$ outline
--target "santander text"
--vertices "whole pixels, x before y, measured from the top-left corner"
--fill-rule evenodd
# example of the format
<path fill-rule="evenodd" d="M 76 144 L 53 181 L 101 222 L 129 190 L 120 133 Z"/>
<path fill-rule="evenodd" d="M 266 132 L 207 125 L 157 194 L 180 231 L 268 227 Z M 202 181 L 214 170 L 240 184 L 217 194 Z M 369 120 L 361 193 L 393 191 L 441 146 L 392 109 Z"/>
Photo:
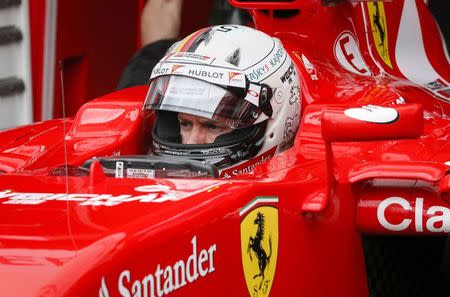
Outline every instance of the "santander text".
<path fill-rule="evenodd" d="M 214 262 L 214 254 L 217 248 L 215 243 L 206 249 L 197 250 L 197 239 L 195 235 L 191 240 L 192 248 L 192 253 L 185 261 L 182 259 L 177 261 L 172 265 L 168 265 L 162 268 L 159 263 L 154 272 L 146 275 L 141 279 L 134 279 L 130 270 L 125 270 L 121 272 L 118 281 L 118 290 L 121 297 L 150 297 L 167 295 L 174 291 L 183 287 L 189 283 L 195 282 L 199 277 L 203 277 L 215 271 Z"/>

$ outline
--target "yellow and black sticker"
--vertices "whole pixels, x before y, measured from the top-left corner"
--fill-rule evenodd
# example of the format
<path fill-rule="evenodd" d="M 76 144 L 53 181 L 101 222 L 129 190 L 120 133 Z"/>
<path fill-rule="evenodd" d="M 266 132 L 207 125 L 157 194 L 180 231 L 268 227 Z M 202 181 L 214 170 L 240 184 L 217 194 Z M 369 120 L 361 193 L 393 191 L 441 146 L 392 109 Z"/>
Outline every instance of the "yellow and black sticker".
<path fill-rule="evenodd" d="M 388 33 L 386 17 L 384 6 L 383 2 L 367 2 L 368 11 L 373 39 L 378 53 L 381 58 L 385 63 L 388 66 L 393 69 L 389 54 L 388 37 Z"/>
<path fill-rule="evenodd" d="M 265 297 L 269 295 L 274 279 L 276 269 L 278 250 L 278 209 L 271 205 L 266 205 L 253 208 L 248 206 L 246 211 L 241 211 L 241 216 L 243 216 L 240 227 L 241 241 L 241 249 L 243 269 L 247 286 L 250 296 L 255 297 Z M 254 206 L 259 202 L 268 203 L 278 201 L 277 197 L 258 197 L 250 203 Z"/>

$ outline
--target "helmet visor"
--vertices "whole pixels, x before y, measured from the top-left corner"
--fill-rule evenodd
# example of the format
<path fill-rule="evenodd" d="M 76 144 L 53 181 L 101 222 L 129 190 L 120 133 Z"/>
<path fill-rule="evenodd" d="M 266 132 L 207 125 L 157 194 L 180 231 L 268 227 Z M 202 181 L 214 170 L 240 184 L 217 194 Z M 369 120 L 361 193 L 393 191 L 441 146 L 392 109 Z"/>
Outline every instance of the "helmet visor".
<path fill-rule="evenodd" d="M 218 121 L 232 128 L 240 128 L 252 125 L 262 112 L 262 110 L 242 97 L 220 86 L 190 77 L 173 75 L 157 77 L 151 81 L 144 105 L 144 110 L 161 110 L 186 113 Z"/>

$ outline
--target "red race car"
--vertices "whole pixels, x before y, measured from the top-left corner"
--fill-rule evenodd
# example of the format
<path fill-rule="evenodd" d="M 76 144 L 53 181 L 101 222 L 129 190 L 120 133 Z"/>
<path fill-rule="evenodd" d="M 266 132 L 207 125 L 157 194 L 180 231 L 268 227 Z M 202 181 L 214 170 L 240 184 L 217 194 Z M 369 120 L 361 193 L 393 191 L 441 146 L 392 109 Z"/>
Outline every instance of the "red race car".
<path fill-rule="evenodd" d="M 96 296 L 100 297 L 175 296 L 359 296 L 445 296 L 448 292 L 450 263 L 446 243 L 450 226 L 450 73 L 447 36 L 439 28 L 439 17 L 448 11 L 431 11 L 433 0 L 355 1 L 296 0 L 290 1 L 249 1 L 231 0 L 231 4 L 249 10 L 256 28 L 280 39 L 295 65 L 281 80 L 297 74 L 300 79 L 301 121 L 292 147 L 277 155 L 268 152 L 221 175 L 214 166 L 189 160 L 148 155 L 153 117 L 141 113 L 148 87 L 133 87 L 98 98 L 83 105 L 74 118 L 55 119 L 0 132 L 0 296 Z"/>

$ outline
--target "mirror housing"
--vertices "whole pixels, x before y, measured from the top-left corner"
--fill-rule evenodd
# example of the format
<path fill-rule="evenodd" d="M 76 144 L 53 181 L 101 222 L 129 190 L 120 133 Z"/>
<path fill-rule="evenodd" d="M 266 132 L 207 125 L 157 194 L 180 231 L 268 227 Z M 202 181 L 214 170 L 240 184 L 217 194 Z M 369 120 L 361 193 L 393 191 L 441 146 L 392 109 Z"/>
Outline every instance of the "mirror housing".
<path fill-rule="evenodd" d="M 321 121 L 321 126 L 322 138 L 327 142 L 373 141 L 378 140 L 416 138 L 420 136 L 423 132 L 423 107 L 419 104 L 407 104 L 386 107 L 370 105 L 360 107 L 350 108 L 337 107 L 333 108 L 327 108 L 322 112 Z"/>
<path fill-rule="evenodd" d="M 423 109 L 421 105 L 417 104 L 406 104 L 386 107 L 371 105 L 350 108 L 341 106 L 329 107 L 325 107 L 321 115 L 321 129 L 322 137 L 325 142 L 325 158 L 327 174 L 326 183 L 323 188 L 322 191 L 304 201 L 301 207 L 302 213 L 316 214 L 325 211 L 333 194 L 336 182 L 333 169 L 333 153 L 331 143 L 336 142 L 368 141 L 409 138 L 418 138 L 423 132 Z M 445 193 L 445 183 L 442 187 Z"/>

